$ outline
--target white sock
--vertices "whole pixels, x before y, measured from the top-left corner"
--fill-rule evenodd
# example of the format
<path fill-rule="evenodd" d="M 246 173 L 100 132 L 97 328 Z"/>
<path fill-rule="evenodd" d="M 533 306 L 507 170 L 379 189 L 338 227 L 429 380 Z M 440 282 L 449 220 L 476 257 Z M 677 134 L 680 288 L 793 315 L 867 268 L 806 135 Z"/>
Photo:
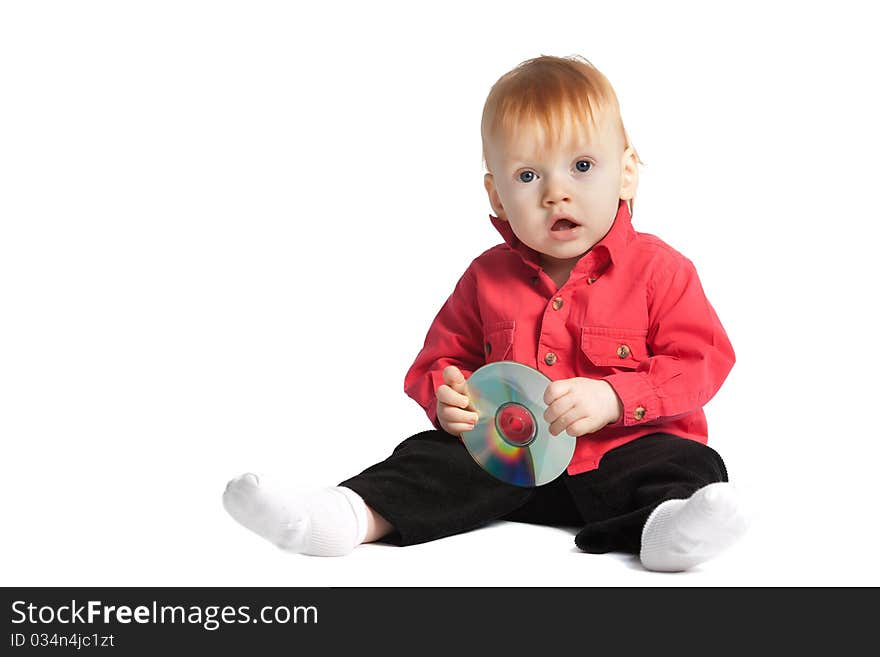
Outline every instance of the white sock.
<path fill-rule="evenodd" d="M 367 507 L 362 498 L 353 491 L 342 486 L 297 493 L 282 493 L 260 486 L 258 478 L 250 472 L 228 482 L 223 498 L 223 504 L 232 517 L 242 525 L 284 549 L 316 556 L 341 556 L 349 553 L 365 539 L 367 526 Z"/>
<path fill-rule="evenodd" d="M 686 500 L 668 500 L 660 504 L 647 519 L 642 532 L 640 559 L 645 568 L 656 571 L 673 572 L 683 571 L 714 557 L 733 544 L 744 534 L 748 526 L 747 514 L 732 484 L 720 481 L 701 488 Z"/>

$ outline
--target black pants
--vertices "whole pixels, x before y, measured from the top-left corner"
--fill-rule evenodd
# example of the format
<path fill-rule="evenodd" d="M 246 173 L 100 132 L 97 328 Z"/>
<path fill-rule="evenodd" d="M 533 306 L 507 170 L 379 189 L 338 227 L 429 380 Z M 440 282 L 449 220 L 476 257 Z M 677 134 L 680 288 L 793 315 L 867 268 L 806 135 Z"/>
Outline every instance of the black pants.
<path fill-rule="evenodd" d="M 500 481 L 480 468 L 457 438 L 437 429 L 415 434 L 396 447 L 390 457 L 340 484 L 357 492 L 372 509 L 389 521 L 395 530 L 381 541 L 403 546 L 420 543 L 471 530 L 497 519 L 543 524 L 581 527 L 575 538 L 576 545 L 585 552 L 598 553 L 613 551 L 639 553 L 643 525 L 654 508 L 664 500 L 688 498 L 695 490 L 714 482 L 727 481 L 727 471 L 721 458 L 712 448 L 693 441 L 662 433 L 648 435 L 606 452 L 597 469 L 570 477 L 566 472 L 554 481 L 536 488 L 524 488 Z"/>

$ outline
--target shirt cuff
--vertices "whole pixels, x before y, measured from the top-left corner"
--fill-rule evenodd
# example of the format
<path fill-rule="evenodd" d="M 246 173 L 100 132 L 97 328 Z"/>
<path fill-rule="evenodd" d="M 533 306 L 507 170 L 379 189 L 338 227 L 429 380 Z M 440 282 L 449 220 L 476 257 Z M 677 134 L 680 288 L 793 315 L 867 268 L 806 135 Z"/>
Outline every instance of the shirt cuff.
<path fill-rule="evenodd" d="M 660 417 L 660 406 L 658 397 L 646 374 L 638 372 L 629 372 L 609 376 L 602 379 L 610 384 L 622 402 L 623 410 L 621 418 L 610 426 L 636 426 L 645 424 Z"/>
<path fill-rule="evenodd" d="M 438 430 L 442 430 L 442 429 L 437 418 L 437 401 L 436 392 L 439 387 L 444 384 L 442 375 L 442 371 L 433 370 L 429 373 L 431 378 L 433 395 L 428 405 L 425 410 L 432 425 Z"/>

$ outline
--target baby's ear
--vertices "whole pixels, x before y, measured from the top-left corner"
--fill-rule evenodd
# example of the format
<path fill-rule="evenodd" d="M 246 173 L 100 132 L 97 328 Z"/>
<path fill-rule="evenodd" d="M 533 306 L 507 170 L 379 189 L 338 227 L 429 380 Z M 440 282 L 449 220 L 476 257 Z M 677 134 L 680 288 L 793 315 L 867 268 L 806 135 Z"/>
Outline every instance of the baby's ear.
<path fill-rule="evenodd" d="M 493 174 L 487 172 L 484 176 L 484 186 L 488 194 L 491 207 L 499 219 L 506 220 L 503 206 L 495 186 Z"/>
<path fill-rule="evenodd" d="M 639 177 L 637 157 L 634 150 L 630 147 L 623 152 L 621 163 L 621 183 L 620 187 L 619 198 L 623 200 L 630 200 L 634 198 L 638 184 Z"/>

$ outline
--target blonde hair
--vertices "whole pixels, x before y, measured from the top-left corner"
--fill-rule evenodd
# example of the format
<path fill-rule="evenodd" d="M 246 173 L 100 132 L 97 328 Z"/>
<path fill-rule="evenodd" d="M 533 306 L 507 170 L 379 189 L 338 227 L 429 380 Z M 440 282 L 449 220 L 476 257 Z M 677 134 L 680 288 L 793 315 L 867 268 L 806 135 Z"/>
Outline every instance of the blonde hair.
<path fill-rule="evenodd" d="M 487 143 L 494 134 L 511 135 L 526 125 L 536 126 L 543 129 L 545 148 L 558 142 L 565 126 L 587 131 L 588 136 L 595 134 L 600 117 L 615 121 L 624 143 L 624 149 L 633 148 L 637 162 L 643 164 L 631 143 L 622 121 L 617 97 L 608 79 L 586 59 L 577 55 L 562 57 L 544 55 L 523 62 L 500 78 L 492 87 L 484 104 L 481 127 L 483 165 L 490 173 L 487 156 Z"/>

